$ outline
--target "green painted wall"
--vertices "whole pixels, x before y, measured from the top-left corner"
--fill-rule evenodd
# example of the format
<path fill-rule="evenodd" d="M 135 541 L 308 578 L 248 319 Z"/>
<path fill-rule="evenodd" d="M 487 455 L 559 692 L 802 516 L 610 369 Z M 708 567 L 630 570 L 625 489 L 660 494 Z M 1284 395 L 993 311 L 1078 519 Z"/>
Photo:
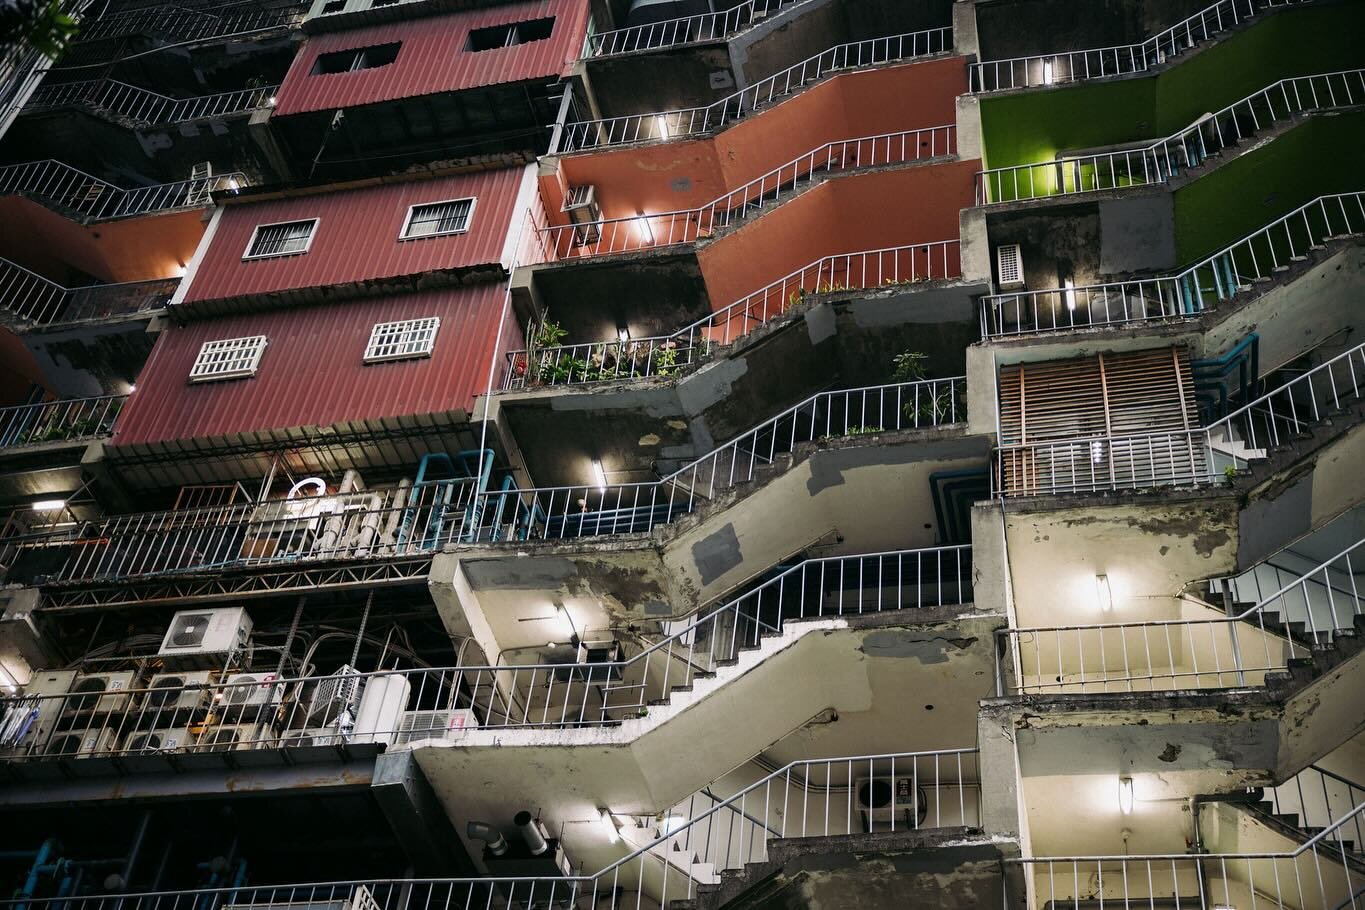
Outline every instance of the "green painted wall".
<path fill-rule="evenodd" d="M 1331 116 L 1317 116 L 1250 153 L 1224 164 L 1173 193 L 1177 262 L 1191 263 L 1232 243 L 1320 195 L 1365 190 L 1365 112 Z"/>
<path fill-rule="evenodd" d="M 1191 124 L 1201 114 L 1222 108 L 1284 77 L 1365 67 L 1365 2 L 1349 2 L 1307 6 L 1270 15 L 1240 33 L 1190 56 L 1187 60 L 1155 77 L 1092 84 L 999 97 L 982 97 L 981 104 L 984 156 L 987 168 L 1048 161 L 1060 151 L 1160 138 Z"/>

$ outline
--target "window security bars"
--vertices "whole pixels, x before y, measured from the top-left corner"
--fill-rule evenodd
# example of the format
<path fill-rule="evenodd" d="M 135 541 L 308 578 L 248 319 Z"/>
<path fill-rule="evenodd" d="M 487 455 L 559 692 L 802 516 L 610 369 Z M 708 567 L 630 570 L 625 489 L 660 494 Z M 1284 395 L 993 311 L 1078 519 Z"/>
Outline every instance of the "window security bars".
<path fill-rule="evenodd" d="M 949 240 L 824 257 L 666 336 L 567 345 L 510 351 L 502 390 L 536 386 L 672 376 L 703 361 L 719 346 L 727 345 L 798 306 L 807 295 L 896 286 L 961 277 L 959 240 Z"/>
<path fill-rule="evenodd" d="M 308 499 L 274 500 L 216 508 L 108 516 L 83 523 L 56 539 L 46 537 L 29 542 L 29 546 L 69 546 L 69 558 L 48 582 L 55 586 L 132 580 L 154 576 L 297 564 L 424 557 L 454 544 L 615 535 L 644 532 L 689 513 L 738 484 L 783 469 L 779 459 L 802 443 L 824 438 L 944 426 L 965 420 L 965 378 L 958 377 L 817 394 L 728 443 L 656 482 L 618 485 L 518 489 L 509 482 L 491 490 L 487 478 L 439 481 Z"/>
<path fill-rule="evenodd" d="M 1365 100 L 1365 69 L 1356 69 L 1285 79 L 1275 83 L 1215 113 L 1207 115 L 1180 132 L 1142 148 L 1055 159 L 1051 161 L 989 169 L 977 173 L 977 205 L 986 205 L 1163 183 L 1278 122 L 1307 112 L 1357 104 Z"/>
<path fill-rule="evenodd" d="M 1343 408 L 1359 403 L 1365 393 L 1365 347 L 1362 343 L 1204 427 L 1193 430 L 1144 435 L 1100 436 L 1001 446 L 995 452 L 993 476 L 994 495 L 1019 496 L 1165 487 L 1196 487 L 1220 483 L 1248 468 L 1252 461 L 1267 458 L 1271 451 L 1308 431 Z"/>
<path fill-rule="evenodd" d="M 35 91 L 24 111 L 36 111 L 75 106 L 84 107 L 112 118 L 141 126 L 178 123 L 250 112 L 270 106 L 279 86 L 267 86 L 180 99 L 174 98 L 111 79 L 100 79 L 54 84 L 45 84 Z"/>
<path fill-rule="evenodd" d="M 947 125 L 829 142 L 696 209 L 547 227 L 536 230 L 542 262 L 663 247 L 694 242 L 728 227 L 780 200 L 784 194 L 825 174 L 868 167 L 916 161 L 955 153 L 955 126 Z"/>
<path fill-rule="evenodd" d="M 265 258 L 306 253 L 310 247 L 319 220 L 315 218 L 292 222 L 256 226 L 242 259 Z"/>
<path fill-rule="evenodd" d="M 245 337 L 204 342 L 189 373 L 189 381 L 194 382 L 250 377 L 255 374 L 267 342 L 266 336 L 250 336 Z"/>
<path fill-rule="evenodd" d="M 246 185 L 246 177 L 239 173 L 225 174 L 130 189 L 121 188 L 57 161 L 49 159 L 0 167 L 0 194 L 14 193 L 31 196 L 65 210 L 93 219 L 124 217 L 178 208 L 199 207 L 210 203 L 210 192 L 232 190 Z"/>
<path fill-rule="evenodd" d="M 475 201 L 473 198 L 411 206 L 401 236 L 406 239 L 464 232 L 468 230 Z"/>
<path fill-rule="evenodd" d="M 834 72 L 902 61 L 949 52 L 952 48 L 952 29 L 948 27 L 920 31 L 836 46 L 712 104 L 701 107 L 571 123 L 558 130 L 550 153 L 566 153 L 629 143 L 670 139 L 713 130 L 777 100 L 788 96 Z"/>
<path fill-rule="evenodd" d="M 1365 232 L 1365 192 L 1321 196 L 1179 273 L 1168 276 L 1086 286 L 996 294 L 982 298 L 982 333 L 985 338 L 1027 334 L 1195 315 L 1252 288 L 1255 282 L 1271 280 L 1277 273 L 1332 240 Z"/>
<path fill-rule="evenodd" d="M 283 748 L 311 736 L 333 745 L 377 743 L 399 745 L 424 739 L 459 740 L 475 729 L 556 729 L 611 725 L 642 717 L 643 708 L 668 703 L 675 691 L 720 686 L 749 669 L 733 663 L 795 621 L 835 620 L 847 616 L 963 605 L 971 602 L 971 548 L 959 546 L 807 560 L 786 570 L 756 588 L 671 630 L 628 645 L 635 653 L 605 662 L 453 667 L 357 674 L 349 677 L 353 699 L 335 700 L 335 676 L 283 679 L 250 672 L 188 686 L 177 679 L 136 686 L 111 697 L 76 694 L 0 699 L 0 711 L 35 711 L 46 720 L 16 742 L 0 745 L 0 758 L 81 757 L 91 742 L 101 743 L 99 754 L 131 754 L 143 751 L 222 751 L 241 748 Z M 350 725 L 359 700 L 372 690 L 400 703 L 403 711 L 378 726 L 358 729 Z M 146 737 L 161 733 L 154 746 Z"/>
<path fill-rule="evenodd" d="M 429 356 L 432 352 L 441 321 L 437 316 L 419 319 L 376 324 L 365 349 L 363 361 L 369 363 Z"/>
<path fill-rule="evenodd" d="M 68 288 L 62 286 L 7 260 L 0 258 L 0 306 L 19 318 L 40 325 L 152 310 L 164 306 L 178 286 L 179 278 Z"/>
<path fill-rule="evenodd" d="M 1360 571 L 1365 551 L 1363 539 L 1233 617 L 1007 629 L 999 630 L 997 689 L 999 695 L 1092 693 L 1236 688 L 1265 685 L 1267 674 L 1285 671 L 1291 659 L 1310 657 L 1314 649 L 1330 646 L 1338 630 L 1353 630 L 1355 618 L 1365 612 L 1364 592 L 1323 589 L 1335 573 Z M 1299 604 L 1312 597 L 1314 608 L 1302 609 Z M 1199 607 L 1195 612 L 1204 615 L 1212 608 Z M 1303 632 L 1289 624 L 1303 623 Z"/>
<path fill-rule="evenodd" d="M 575 908 L 579 910 L 623 910 L 628 907 L 661 907 L 696 894 L 697 884 L 717 882 L 716 873 L 765 859 L 771 839 L 824 837 L 923 828 L 980 827 L 980 754 L 972 749 L 951 750 L 849 756 L 792 762 L 726 799 L 672 833 L 660 834 L 594 874 L 540 877 L 397 880 L 200 889 L 187 892 L 128 893 L 54 898 L 25 898 L 0 902 L 0 907 L 18 910 L 171 910 L 191 906 L 363 908 L 367 910 L 433 910 L 437 908 Z M 715 865 L 712 873 L 683 862 L 684 854 L 671 849 L 672 844 L 685 842 Z M 889 791 L 891 808 L 864 809 L 866 795 L 884 805 Z"/>
<path fill-rule="evenodd" d="M 724 11 L 678 18 L 603 32 L 588 36 L 585 56 L 598 57 L 664 48 L 687 43 L 724 39 L 758 22 L 767 21 L 776 15 L 801 4 L 807 0 L 748 0 L 743 3 Z"/>
<path fill-rule="evenodd" d="M 48 401 L 13 407 L 0 408 L 0 449 L 34 444 L 86 440 L 109 435 L 117 416 L 127 399 L 126 395 Z"/>
<path fill-rule="evenodd" d="M 1324 910 L 1358 910 L 1365 905 L 1365 877 L 1354 869 L 1338 832 L 1363 817 L 1365 804 L 1360 804 L 1329 828 L 1317 834 L 1293 851 L 1232 854 L 1190 854 L 1038 857 L 1003 860 L 1009 865 L 1021 865 L 1032 882 L 1032 906 L 1054 910 L 1087 910 L 1103 906 L 1141 908 L 1237 908 L 1241 910 L 1278 910 L 1309 907 Z"/>
<path fill-rule="evenodd" d="M 1219 0 L 1213 4 L 1174 26 L 1140 43 L 1102 48 L 1062 52 L 983 62 L 971 65 L 971 91 L 978 93 L 1059 84 L 1145 72 L 1254 17 L 1264 10 L 1294 5 L 1308 0 Z"/>

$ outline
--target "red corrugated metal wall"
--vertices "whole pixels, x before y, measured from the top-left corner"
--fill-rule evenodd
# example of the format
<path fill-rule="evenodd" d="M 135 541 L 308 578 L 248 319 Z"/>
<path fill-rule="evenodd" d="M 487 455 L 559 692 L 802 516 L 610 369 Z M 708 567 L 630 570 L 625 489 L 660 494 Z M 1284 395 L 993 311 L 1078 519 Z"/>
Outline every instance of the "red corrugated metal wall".
<path fill-rule="evenodd" d="M 505 296 L 505 283 L 493 283 L 352 301 L 343 304 L 300 307 L 214 319 L 166 329 L 161 334 L 116 425 L 114 445 L 216 436 L 254 430 L 300 426 L 324 426 L 341 421 L 470 409 L 475 396 L 484 392 Z M 269 340 L 255 377 L 190 385 L 187 376 L 201 346 L 206 341 L 261 334 Z M 441 322 L 432 357 L 366 365 L 361 357 L 375 323 L 439 315 Z M 506 332 L 516 332 L 515 320 L 509 315 Z M 507 340 L 521 344 L 516 334 Z"/>
<path fill-rule="evenodd" d="M 311 37 L 299 51 L 277 94 L 276 116 L 363 105 L 421 95 L 462 90 L 488 85 L 557 77 L 566 73 L 583 48 L 588 18 L 588 0 L 533 0 L 447 15 L 416 19 Z M 553 16 L 555 20 L 550 38 L 516 46 L 483 51 L 466 51 L 469 32 L 473 29 Z M 320 54 L 391 43 L 402 42 L 396 61 L 366 71 L 313 75 L 315 61 Z"/>
<path fill-rule="evenodd" d="M 513 212 L 526 168 L 498 170 L 226 206 L 185 297 L 187 302 L 341 284 L 499 262 L 512 225 L 519 225 L 523 214 Z M 477 199 L 470 227 L 467 233 L 403 241 L 398 238 L 410 205 L 472 196 Z M 320 219 L 309 250 L 305 254 L 244 261 L 242 257 L 256 225 L 310 219 Z"/>

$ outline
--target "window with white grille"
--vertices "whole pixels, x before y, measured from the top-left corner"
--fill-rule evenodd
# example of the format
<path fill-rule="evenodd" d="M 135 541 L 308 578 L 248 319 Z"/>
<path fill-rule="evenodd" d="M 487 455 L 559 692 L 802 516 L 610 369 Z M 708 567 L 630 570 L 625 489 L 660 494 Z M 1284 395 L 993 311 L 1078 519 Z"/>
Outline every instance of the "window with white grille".
<path fill-rule="evenodd" d="M 448 234 L 461 233 L 468 230 L 475 201 L 473 197 L 432 203 L 415 205 L 410 208 L 400 239 L 410 239 Z"/>
<path fill-rule="evenodd" d="M 419 319 L 375 324 L 366 347 L 363 360 L 367 363 L 430 356 L 434 347 L 434 342 L 440 323 L 439 316 Z"/>
<path fill-rule="evenodd" d="M 1025 283 L 1022 262 L 1021 248 L 1019 244 L 1008 244 L 997 247 L 997 266 L 999 283 L 1002 287 L 1022 285 Z"/>
<path fill-rule="evenodd" d="M 258 225 L 254 231 L 243 258 L 247 259 L 302 254 L 308 251 L 319 219 L 309 219 L 294 222 Z"/>
<path fill-rule="evenodd" d="M 191 382 L 198 382 L 248 377 L 255 375 L 262 355 L 267 343 L 267 336 L 251 336 L 206 342 L 202 345 L 188 377 Z"/>

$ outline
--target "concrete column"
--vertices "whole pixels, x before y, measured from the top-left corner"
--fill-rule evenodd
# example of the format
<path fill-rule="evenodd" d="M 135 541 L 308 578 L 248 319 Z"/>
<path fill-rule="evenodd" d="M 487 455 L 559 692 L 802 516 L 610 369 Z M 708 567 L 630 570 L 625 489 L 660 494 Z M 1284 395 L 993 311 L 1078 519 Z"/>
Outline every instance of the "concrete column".
<path fill-rule="evenodd" d="M 981 801 L 982 828 L 990 835 L 1018 840 L 1022 837 L 1019 804 L 1019 768 L 1009 711 L 988 712 L 983 710 L 978 715 L 978 747 L 980 751 Z"/>
<path fill-rule="evenodd" d="M 975 0 L 956 0 L 952 12 L 952 20 L 954 43 L 956 53 L 973 58 L 979 58 L 979 42 L 976 19 Z"/>
<path fill-rule="evenodd" d="M 371 792 L 409 858 L 417 876 L 462 876 L 479 874 L 455 828 L 410 750 L 401 750 L 377 756 Z"/>
<path fill-rule="evenodd" d="M 428 585 L 444 626 L 453 638 L 472 640 L 482 651 L 484 660 L 490 664 L 495 662 L 501 648 L 476 594 L 470 585 L 462 567 L 460 554 L 441 553 L 434 557 Z M 469 665 L 483 661 L 474 661 L 468 655 L 462 663 Z"/>
<path fill-rule="evenodd" d="M 993 444 L 998 443 L 997 434 L 998 419 L 997 415 L 998 403 L 997 376 L 994 350 L 988 346 L 976 344 L 966 348 L 966 367 L 968 402 L 968 426 L 970 435 L 990 437 Z"/>

